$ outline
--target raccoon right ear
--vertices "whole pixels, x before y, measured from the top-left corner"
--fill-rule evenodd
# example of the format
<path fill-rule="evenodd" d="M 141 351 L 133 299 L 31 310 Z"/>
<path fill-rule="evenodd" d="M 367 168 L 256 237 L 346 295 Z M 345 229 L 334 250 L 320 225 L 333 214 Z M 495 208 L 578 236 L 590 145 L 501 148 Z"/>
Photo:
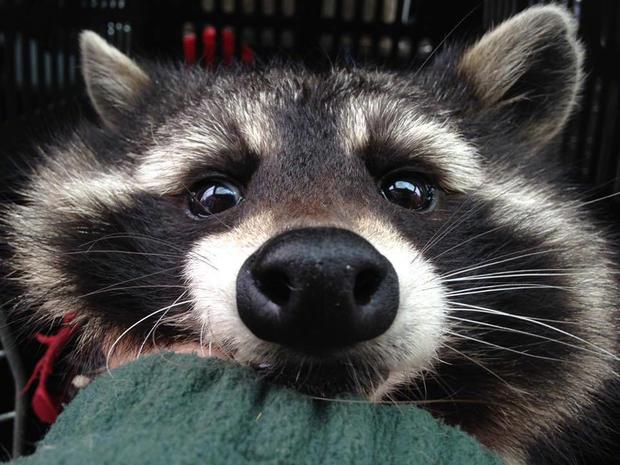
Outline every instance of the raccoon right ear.
<path fill-rule="evenodd" d="M 88 95 L 96 111 L 107 126 L 113 128 L 117 127 L 120 118 L 129 110 L 143 91 L 150 85 L 151 81 L 145 72 L 132 60 L 117 49 L 109 44 L 95 32 L 89 31 L 83 31 L 80 35 L 81 67 Z"/>
<path fill-rule="evenodd" d="M 472 86 L 484 110 L 499 110 L 508 112 L 516 130 L 521 131 L 533 144 L 543 144 L 557 134 L 564 126 L 576 103 L 582 82 L 583 48 L 577 36 L 577 23 L 568 10 L 556 5 L 546 5 L 529 8 L 502 23 L 486 34 L 463 54 L 458 64 L 461 76 Z"/>

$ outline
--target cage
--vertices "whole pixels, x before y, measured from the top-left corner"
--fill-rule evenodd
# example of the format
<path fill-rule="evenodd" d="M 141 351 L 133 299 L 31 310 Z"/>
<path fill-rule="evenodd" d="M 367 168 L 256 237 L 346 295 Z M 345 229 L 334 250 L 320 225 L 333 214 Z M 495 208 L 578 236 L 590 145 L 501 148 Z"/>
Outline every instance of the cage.
<path fill-rule="evenodd" d="M 495 0 L 450 2 L 443 0 L 195 0 L 181 2 L 167 0 L 0 0 L 0 168 L 9 181 L 0 190 L 3 200 L 9 199 L 12 179 L 11 153 L 25 148 L 33 137 L 39 137 L 58 121 L 89 113 L 79 73 L 77 34 L 84 29 L 93 29 L 126 53 L 197 62 L 196 66 L 237 56 L 248 59 L 266 59 L 275 54 L 301 59 L 315 66 L 321 66 L 333 59 L 374 62 L 387 67 L 413 67 L 423 65 L 446 41 L 471 38 L 519 10 L 538 2 L 523 0 Z M 580 110 L 572 120 L 563 140 L 562 160 L 578 180 L 593 185 L 592 193 L 598 196 L 610 195 L 620 190 L 619 73 L 615 64 L 620 57 L 620 3 L 610 0 L 569 0 L 561 2 L 578 16 L 581 35 L 587 47 L 587 80 Z M 0 451 L 7 451 L 6 457 L 20 455 L 37 438 L 36 434 L 26 434 L 25 423 L 34 421 L 28 414 L 25 398 L 20 395 L 25 376 L 33 366 L 22 347 L 16 344 L 0 308 Z M 611 209 L 617 211 L 620 203 L 610 199 Z"/>

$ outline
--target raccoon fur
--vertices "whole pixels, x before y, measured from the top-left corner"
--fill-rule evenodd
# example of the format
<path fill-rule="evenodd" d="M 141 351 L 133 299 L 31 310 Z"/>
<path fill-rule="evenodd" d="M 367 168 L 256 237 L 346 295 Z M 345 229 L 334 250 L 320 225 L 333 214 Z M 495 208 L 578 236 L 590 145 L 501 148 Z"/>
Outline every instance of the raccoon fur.
<path fill-rule="evenodd" d="M 2 237 L 8 252 L 2 267 L 20 296 L 6 307 L 41 322 L 57 322 L 71 312 L 81 328 L 75 359 L 84 370 L 160 348 L 200 351 L 256 368 L 263 375 L 319 397 L 353 391 L 375 402 L 413 402 L 465 430 L 502 455 L 507 464 L 554 464 L 617 463 L 619 450 L 618 263 L 611 236 L 553 162 L 559 134 L 577 104 L 583 77 L 583 52 L 573 18 L 560 6 L 535 6 L 513 17 L 469 45 L 446 47 L 428 64 L 413 73 L 338 67 L 323 73 L 292 65 L 207 70 L 132 61 L 91 31 L 80 35 L 83 78 L 101 124 L 85 121 L 41 150 L 42 157 L 19 192 L 21 200 L 2 209 Z"/>

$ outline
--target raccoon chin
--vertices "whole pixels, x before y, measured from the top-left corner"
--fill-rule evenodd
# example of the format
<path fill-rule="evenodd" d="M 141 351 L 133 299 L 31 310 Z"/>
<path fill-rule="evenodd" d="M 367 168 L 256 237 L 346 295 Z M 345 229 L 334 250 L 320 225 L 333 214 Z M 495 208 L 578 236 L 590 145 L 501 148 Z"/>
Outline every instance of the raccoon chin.
<path fill-rule="evenodd" d="M 377 388 L 388 376 L 388 371 L 343 361 L 325 362 L 308 361 L 302 364 L 289 363 L 269 364 L 252 364 L 251 366 L 261 378 L 270 383 L 292 389 L 306 395 L 322 399 L 331 399 L 338 397 L 354 395 L 369 399 Z"/>

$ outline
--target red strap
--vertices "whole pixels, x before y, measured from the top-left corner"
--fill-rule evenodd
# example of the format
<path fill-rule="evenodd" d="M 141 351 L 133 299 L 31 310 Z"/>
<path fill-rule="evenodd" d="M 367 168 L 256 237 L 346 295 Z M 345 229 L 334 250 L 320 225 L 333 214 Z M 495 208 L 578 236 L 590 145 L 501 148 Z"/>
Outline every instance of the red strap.
<path fill-rule="evenodd" d="M 36 364 L 32 374 L 25 387 L 23 393 L 28 391 L 37 382 L 31 403 L 34 413 L 41 422 L 48 424 L 53 423 L 62 409 L 62 400 L 60 396 L 53 395 L 48 391 L 47 382 L 54 369 L 54 364 L 78 327 L 70 323 L 74 318 L 74 314 L 67 314 L 63 321 L 63 325 L 55 335 L 45 335 L 40 333 L 36 335 L 36 339 L 42 344 L 47 345 L 47 349 L 41 358 Z"/>

